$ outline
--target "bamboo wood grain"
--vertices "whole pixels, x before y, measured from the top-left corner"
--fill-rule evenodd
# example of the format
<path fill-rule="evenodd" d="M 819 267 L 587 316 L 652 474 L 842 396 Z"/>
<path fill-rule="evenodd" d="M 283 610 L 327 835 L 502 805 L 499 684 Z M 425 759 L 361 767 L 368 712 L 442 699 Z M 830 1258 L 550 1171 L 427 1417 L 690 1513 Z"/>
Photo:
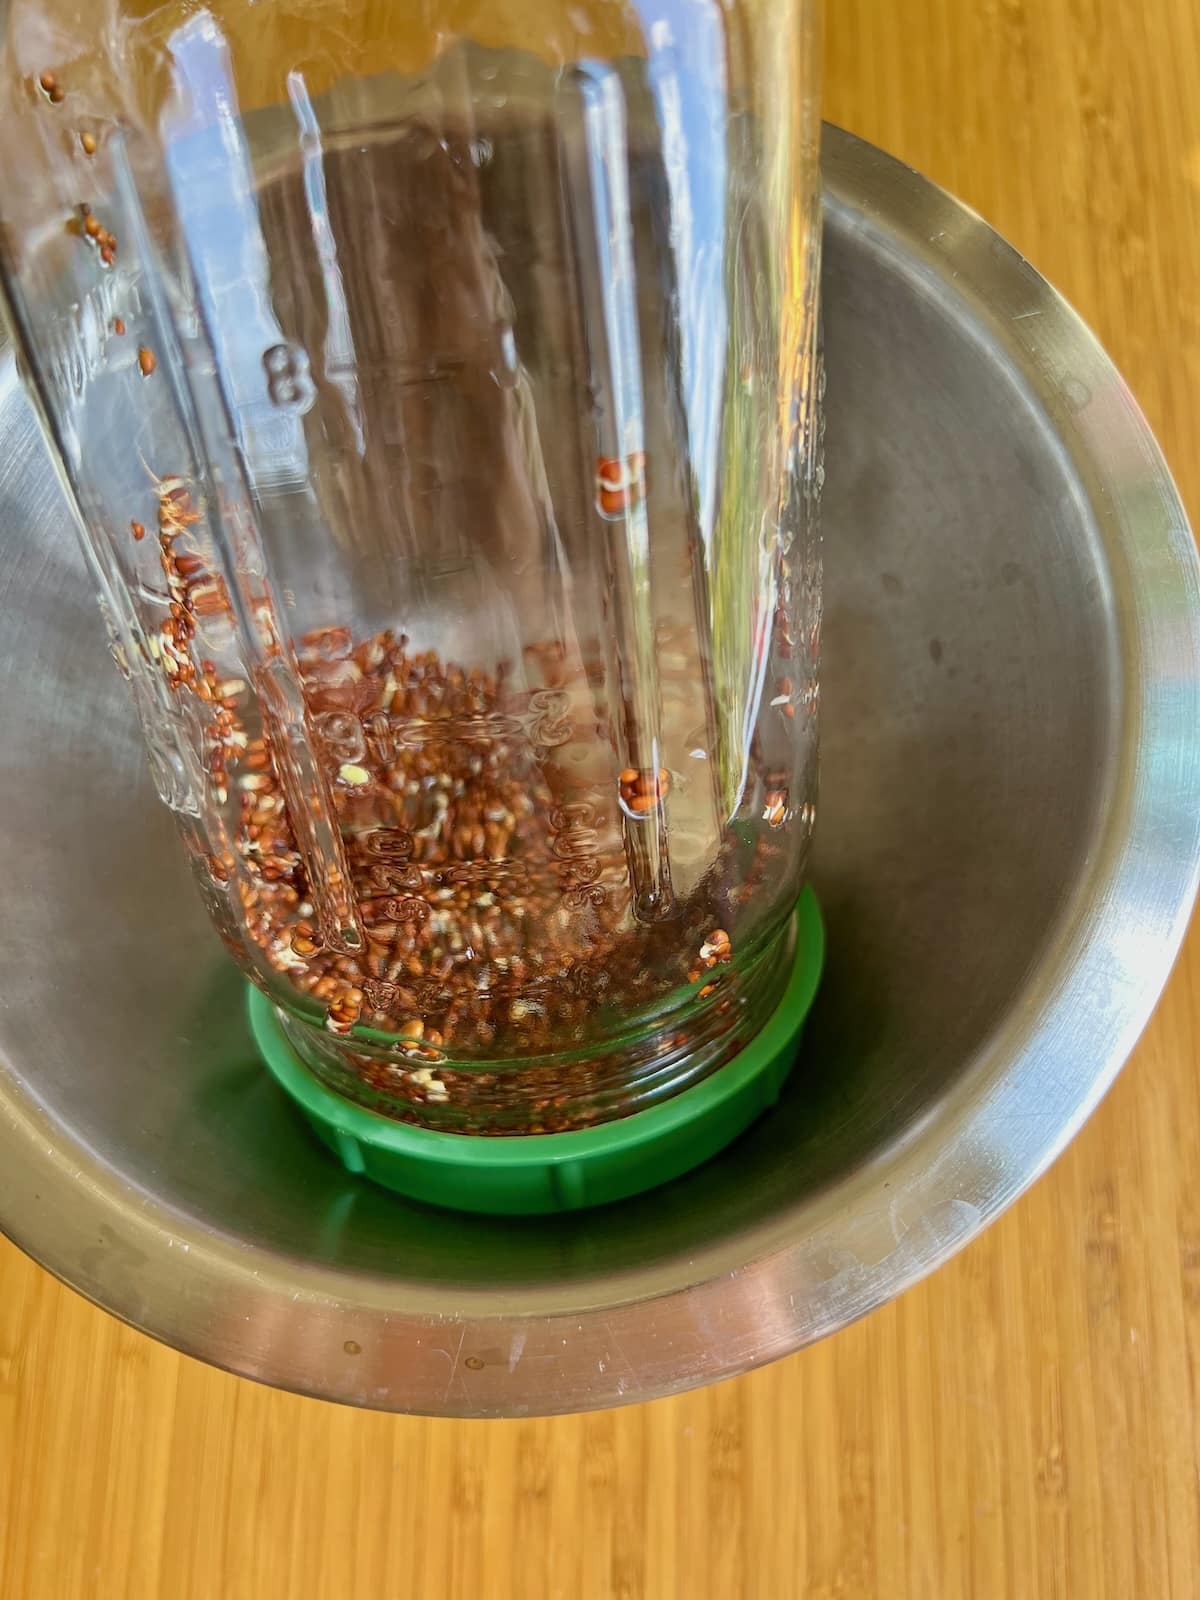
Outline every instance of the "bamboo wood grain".
<path fill-rule="evenodd" d="M 1054 1171 L 989 1233 L 921 1288 L 835 1339 L 733 1384 L 623 1412 L 545 1422 L 462 1424 L 365 1415 L 265 1390 L 203 1368 L 120 1326 L 0 1244 L 0 1596 L 7 1600 L 161 1596 L 181 1600 L 404 1596 L 453 1600 L 853 1599 L 867 1597 L 1153 1600 L 1200 1595 L 1200 937 L 1193 936 L 1156 1018 L 1114 1092 Z M 1194 519 L 1200 519 L 1200 14 L 1193 0 L 829 0 L 827 114 L 908 160 L 976 206 L 1068 295 L 1114 354 L 1163 441 Z"/>

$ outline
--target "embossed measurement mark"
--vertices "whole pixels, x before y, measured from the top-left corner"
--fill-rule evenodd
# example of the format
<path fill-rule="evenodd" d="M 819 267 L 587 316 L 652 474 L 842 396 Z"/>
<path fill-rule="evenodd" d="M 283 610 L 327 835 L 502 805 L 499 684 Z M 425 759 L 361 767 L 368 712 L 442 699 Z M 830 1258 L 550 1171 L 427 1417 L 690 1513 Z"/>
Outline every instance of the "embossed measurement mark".
<path fill-rule="evenodd" d="M 420 869 L 414 865 L 404 865 L 393 862 L 380 862 L 372 866 L 369 876 L 372 888 L 387 894 L 402 894 L 418 891 L 424 886 Z"/>
<path fill-rule="evenodd" d="M 413 848 L 413 839 L 411 833 L 399 828 L 381 828 L 372 831 L 364 836 L 363 843 L 367 853 L 377 858 L 388 860 L 406 859 L 411 856 Z"/>
<path fill-rule="evenodd" d="M 424 924 L 432 913 L 429 904 L 419 893 L 424 887 L 424 880 L 420 869 L 410 861 L 414 845 L 413 836 L 406 830 L 399 828 L 381 828 L 364 835 L 362 845 L 367 854 L 374 858 L 369 875 L 371 886 L 387 895 L 378 909 L 375 921 Z"/>
<path fill-rule="evenodd" d="M 501 740 L 527 738 L 539 756 L 569 741 L 574 730 L 569 715 L 570 698 L 564 691 L 542 690 L 531 693 L 525 712 L 466 713 L 413 717 L 377 709 L 360 718 L 352 710 L 336 709 L 318 712 L 312 724 L 331 761 L 338 766 L 370 759 L 385 764 L 395 761 L 402 751 L 436 743 L 487 743 Z"/>
<path fill-rule="evenodd" d="M 368 980 L 362 984 L 365 1001 L 372 1009 L 385 1012 L 416 1010 L 426 1015 L 439 1013 L 452 1004 L 477 1017 L 486 1017 L 495 1004 L 524 1000 L 538 1006 L 554 994 L 597 1002 L 602 1000 L 611 986 L 611 976 L 600 967 L 579 965 L 568 971 L 519 980 L 508 978 L 482 985 L 469 995 L 451 989 L 436 979 L 426 978 L 395 982 Z"/>
<path fill-rule="evenodd" d="M 369 1008 L 376 1011 L 389 1012 L 399 1004 L 399 988 L 393 983 L 369 978 L 362 983 L 364 999 Z"/>
<path fill-rule="evenodd" d="M 339 768 L 343 764 L 360 762 L 366 753 L 366 744 L 363 727 L 358 718 L 351 713 L 338 710 L 322 712 L 313 719 L 313 728 L 332 763 Z"/>
<path fill-rule="evenodd" d="M 570 698 L 563 690 L 538 690 L 530 696 L 529 706 L 532 719 L 528 726 L 530 742 L 538 747 L 553 748 L 561 745 L 569 740 L 573 731 L 569 715 Z"/>
<path fill-rule="evenodd" d="M 303 348 L 294 342 L 284 342 L 267 348 L 263 353 L 262 362 L 267 378 L 268 393 L 272 403 L 281 408 L 300 413 L 307 411 L 313 404 L 316 391 L 311 376 L 309 359 Z"/>
<path fill-rule="evenodd" d="M 551 852 L 560 863 L 559 877 L 564 903 L 573 909 L 602 905 L 607 897 L 605 891 L 598 883 L 602 869 L 598 851 L 598 835 L 594 826 L 596 809 L 588 802 L 573 802 L 554 808 L 548 817 L 551 834 Z"/>
<path fill-rule="evenodd" d="M 411 833 L 401 828 L 380 828 L 362 836 L 362 845 L 367 855 L 374 858 L 368 872 L 371 888 L 391 897 L 382 906 L 383 920 L 424 921 L 430 913 L 429 903 L 416 897 L 427 887 L 448 887 L 507 880 L 521 885 L 528 880 L 528 868 L 524 862 L 512 859 L 483 857 L 426 865 L 412 862 L 414 840 Z"/>
<path fill-rule="evenodd" d="M 423 869 L 428 877 L 436 884 L 447 886 L 467 885 L 497 880 L 509 880 L 516 884 L 524 884 L 528 878 L 528 869 L 525 863 L 519 860 L 502 858 L 478 858 Z"/>

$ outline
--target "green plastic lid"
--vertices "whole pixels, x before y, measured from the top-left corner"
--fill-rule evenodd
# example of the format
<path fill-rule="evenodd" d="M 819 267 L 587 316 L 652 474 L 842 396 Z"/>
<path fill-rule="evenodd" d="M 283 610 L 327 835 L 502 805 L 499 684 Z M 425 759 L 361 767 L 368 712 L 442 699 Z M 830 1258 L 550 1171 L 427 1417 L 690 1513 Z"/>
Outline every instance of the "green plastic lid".
<path fill-rule="evenodd" d="M 694 1087 L 647 1109 L 592 1128 L 562 1133 L 505 1137 L 475 1137 L 414 1127 L 360 1107 L 323 1086 L 300 1059 L 283 1031 L 275 1007 L 258 991 L 251 988 L 249 1009 L 253 1034 L 273 1075 L 347 1169 L 408 1197 L 451 1209 L 506 1215 L 548 1214 L 613 1202 L 665 1183 L 704 1162 L 728 1144 L 777 1099 L 795 1057 L 799 1036 L 815 995 L 823 963 L 824 935 L 816 897 L 806 888 L 796 908 L 796 955 L 787 988 L 776 1010 L 744 1050 Z"/>

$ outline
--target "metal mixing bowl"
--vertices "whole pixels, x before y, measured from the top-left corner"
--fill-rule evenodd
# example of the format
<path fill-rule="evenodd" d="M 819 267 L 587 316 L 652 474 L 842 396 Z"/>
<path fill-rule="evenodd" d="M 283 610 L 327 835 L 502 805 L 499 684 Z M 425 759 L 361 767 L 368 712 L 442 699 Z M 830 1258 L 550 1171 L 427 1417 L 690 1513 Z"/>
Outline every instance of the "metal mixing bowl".
<path fill-rule="evenodd" d="M 430 1212 L 351 1179 L 317 1147 L 252 1056 L 239 980 L 206 926 L 166 815 L 152 795 L 125 690 L 104 660 L 101 630 L 55 479 L 9 365 L 0 394 L 0 495 L 7 557 L 0 578 L 0 811 L 5 911 L 0 933 L 0 1221 L 18 1244 L 99 1304 L 188 1352 L 279 1385 L 378 1407 L 470 1415 L 571 1410 L 648 1397 L 748 1368 L 832 1331 L 899 1292 L 971 1238 L 1043 1169 L 1097 1103 L 1144 1025 L 1180 941 L 1196 887 L 1200 820 L 1200 588 L 1186 519 L 1153 440 L 1120 379 L 1081 323 L 1031 268 L 969 211 L 875 150 L 832 130 L 827 138 L 827 633 L 818 886 L 827 912 L 830 965 L 802 1058 L 780 1109 L 708 1168 L 642 1199 L 583 1216 L 514 1223 Z"/>

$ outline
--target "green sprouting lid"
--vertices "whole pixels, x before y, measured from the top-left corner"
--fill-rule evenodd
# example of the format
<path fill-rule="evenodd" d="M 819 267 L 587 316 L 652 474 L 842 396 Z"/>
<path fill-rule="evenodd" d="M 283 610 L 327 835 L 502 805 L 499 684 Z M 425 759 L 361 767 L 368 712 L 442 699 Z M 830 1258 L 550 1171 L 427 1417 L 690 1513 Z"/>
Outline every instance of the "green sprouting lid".
<path fill-rule="evenodd" d="M 744 1050 L 694 1087 L 643 1111 L 585 1130 L 528 1136 L 476 1137 L 413 1127 L 358 1106 L 324 1087 L 301 1061 L 283 1031 L 274 1007 L 258 990 L 250 990 L 250 1018 L 255 1038 L 275 1078 L 301 1109 L 322 1141 L 339 1157 L 347 1169 L 413 1199 L 458 1210 L 507 1215 L 548 1214 L 612 1202 L 655 1187 L 699 1165 L 727 1145 L 776 1100 L 795 1057 L 799 1036 L 817 989 L 824 956 L 823 927 L 814 893 L 806 888 L 796 908 L 796 955 L 787 988 L 776 1010 Z"/>

